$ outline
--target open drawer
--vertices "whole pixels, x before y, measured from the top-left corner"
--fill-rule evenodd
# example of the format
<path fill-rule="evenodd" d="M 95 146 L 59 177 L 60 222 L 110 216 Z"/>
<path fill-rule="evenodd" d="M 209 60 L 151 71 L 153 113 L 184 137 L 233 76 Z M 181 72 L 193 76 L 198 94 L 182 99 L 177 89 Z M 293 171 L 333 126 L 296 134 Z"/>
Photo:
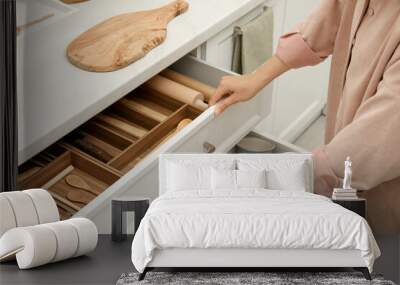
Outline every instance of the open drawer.
<path fill-rule="evenodd" d="M 215 116 L 213 107 L 207 109 L 203 112 L 189 105 L 148 92 L 139 87 L 85 123 L 53 145 L 22 165 L 19 184 L 21 189 L 44 186 L 51 191 L 65 199 L 71 198 L 77 192 L 84 193 L 83 203 L 73 202 L 78 208 L 72 207 L 58 200 L 60 211 L 64 217 L 75 215 L 90 217 L 96 224 L 100 233 L 109 233 L 111 228 L 111 198 L 123 195 L 133 195 L 144 196 L 154 199 L 158 194 L 158 155 L 167 152 L 227 152 L 261 120 L 269 111 L 271 96 L 271 91 L 268 87 L 250 101 L 234 105 L 219 116 Z M 173 64 L 170 68 L 178 72 L 215 87 L 223 76 L 231 73 L 211 66 L 204 62 L 188 56 Z M 188 124 L 180 129 L 179 124 L 186 120 Z M 81 189 L 89 186 L 91 190 Z M 74 172 L 68 172 L 72 167 Z"/>

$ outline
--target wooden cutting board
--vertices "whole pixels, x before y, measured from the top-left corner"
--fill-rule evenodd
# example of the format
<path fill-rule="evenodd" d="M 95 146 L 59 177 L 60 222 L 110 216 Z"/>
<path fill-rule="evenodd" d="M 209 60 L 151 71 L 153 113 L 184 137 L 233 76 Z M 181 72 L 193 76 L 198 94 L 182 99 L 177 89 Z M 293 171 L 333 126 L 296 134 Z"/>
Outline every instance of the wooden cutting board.
<path fill-rule="evenodd" d="M 151 50 L 163 42 L 166 37 L 167 31 L 167 24 L 175 17 L 185 12 L 188 8 L 188 3 L 184 0 L 177 0 L 167 5 L 151 10 L 128 13 L 116 16 L 98 24 L 85 32 L 72 41 L 67 48 L 67 56 L 71 63 L 85 70 L 99 72 L 113 71 L 122 68 L 143 57 Z"/>

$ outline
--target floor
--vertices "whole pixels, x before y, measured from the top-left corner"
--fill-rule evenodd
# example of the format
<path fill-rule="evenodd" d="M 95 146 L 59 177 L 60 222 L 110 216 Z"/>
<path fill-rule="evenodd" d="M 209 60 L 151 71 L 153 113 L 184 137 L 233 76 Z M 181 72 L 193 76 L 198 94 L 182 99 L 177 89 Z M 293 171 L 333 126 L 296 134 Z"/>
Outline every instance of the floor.
<path fill-rule="evenodd" d="M 310 151 L 324 144 L 324 134 L 326 118 L 324 115 L 322 115 L 314 121 L 303 133 L 302 135 L 295 140 L 294 144 L 305 149 Z"/>
<path fill-rule="evenodd" d="M 19 270 L 15 261 L 0 264 L 0 285 L 15 285 L 28 284 L 32 285 L 57 284 L 94 284 L 98 285 L 107 284 L 115 284 L 122 273 L 133 272 L 135 271 L 130 258 L 130 252 L 132 237 L 123 242 L 111 242 L 111 235 L 100 235 L 98 244 L 95 251 L 87 255 L 27 270 Z M 349 268 L 272 268 L 261 270 L 267 272 L 300 272 L 304 271 L 311 272 L 322 272 L 353 271 Z M 235 269 L 226 268 L 212 271 L 235 271 Z M 194 271 L 208 271 L 211 269 L 198 268 Z M 179 271 L 193 271 L 193 269 L 180 268 Z M 247 268 L 246 271 L 261 271 L 259 269 L 255 269 Z M 175 270 L 162 269 L 170 272 Z"/>
<path fill-rule="evenodd" d="M 115 284 L 122 273 L 135 271 L 134 270 L 130 257 L 131 238 L 123 242 L 117 243 L 111 241 L 111 236 L 107 235 L 100 235 L 98 244 L 96 250 L 90 254 L 72 259 L 59 262 L 28 270 L 19 270 L 15 262 L 11 262 L 0 264 L 0 285 L 30 284 L 34 285 L 38 284 L 100 284 Z"/>

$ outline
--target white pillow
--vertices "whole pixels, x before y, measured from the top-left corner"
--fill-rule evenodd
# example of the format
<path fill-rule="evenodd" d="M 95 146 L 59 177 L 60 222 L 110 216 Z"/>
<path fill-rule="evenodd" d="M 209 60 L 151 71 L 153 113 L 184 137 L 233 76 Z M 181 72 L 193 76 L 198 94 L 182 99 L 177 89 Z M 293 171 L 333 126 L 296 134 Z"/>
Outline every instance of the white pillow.
<path fill-rule="evenodd" d="M 304 160 L 290 159 L 276 159 L 272 160 L 254 159 L 239 159 L 237 160 L 239 170 L 260 170 L 264 169 L 267 171 L 266 175 L 267 187 L 268 189 L 277 190 L 302 191 L 306 191 L 307 187 L 309 183 L 307 177 L 307 165 Z"/>
<path fill-rule="evenodd" d="M 268 180 L 267 188 L 273 190 L 301 191 L 305 192 L 306 190 L 305 185 L 307 185 L 306 178 L 305 178 L 303 166 L 299 165 L 295 168 L 281 169 L 274 169 L 267 171 L 267 182 Z"/>
<path fill-rule="evenodd" d="M 266 170 L 253 170 L 249 171 L 243 170 L 236 170 L 218 169 L 212 168 L 212 190 L 224 189 L 228 189 L 235 190 L 243 188 L 266 188 Z"/>
<path fill-rule="evenodd" d="M 262 169 L 264 170 L 236 170 L 236 174 L 237 188 L 267 188 L 267 181 L 266 170 Z"/>
<path fill-rule="evenodd" d="M 235 161 L 232 159 L 226 160 L 216 159 L 192 160 L 188 159 L 186 160 L 182 159 L 182 160 L 169 161 L 167 165 L 167 191 L 180 191 L 198 189 L 211 189 L 211 177 L 212 169 L 235 169 Z"/>
<path fill-rule="evenodd" d="M 236 180 L 236 170 L 222 169 L 220 169 L 212 168 L 211 181 L 211 187 L 213 190 L 222 189 L 227 189 L 234 190 L 238 187 L 235 186 L 237 185 Z"/>
<path fill-rule="evenodd" d="M 211 175 L 211 168 L 207 167 L 197 167 L 199 166 L 186 167 L 182 165 L 170 163 L 169 167 L 169 171 L 168 183 L 169 181 L 168 189 L 172 191 L 180 191 L 192 189 L 205 189 L 210 188 L 210 180 L 206 177 Z"/>

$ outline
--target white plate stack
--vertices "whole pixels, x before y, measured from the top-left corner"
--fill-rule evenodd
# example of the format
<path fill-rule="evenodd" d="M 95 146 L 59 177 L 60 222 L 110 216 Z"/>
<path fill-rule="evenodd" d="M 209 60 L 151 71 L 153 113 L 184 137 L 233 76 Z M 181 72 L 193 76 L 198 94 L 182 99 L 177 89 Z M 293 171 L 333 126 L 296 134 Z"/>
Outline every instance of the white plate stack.
<path fill-rule="evenodd" d="M 357 189 L 348 189 L 338 188 L 334 188 L 333 194 L 332 195 L 332 199 L 337 200 L 357 200 L 358 198 L 357 193 Z"/>

